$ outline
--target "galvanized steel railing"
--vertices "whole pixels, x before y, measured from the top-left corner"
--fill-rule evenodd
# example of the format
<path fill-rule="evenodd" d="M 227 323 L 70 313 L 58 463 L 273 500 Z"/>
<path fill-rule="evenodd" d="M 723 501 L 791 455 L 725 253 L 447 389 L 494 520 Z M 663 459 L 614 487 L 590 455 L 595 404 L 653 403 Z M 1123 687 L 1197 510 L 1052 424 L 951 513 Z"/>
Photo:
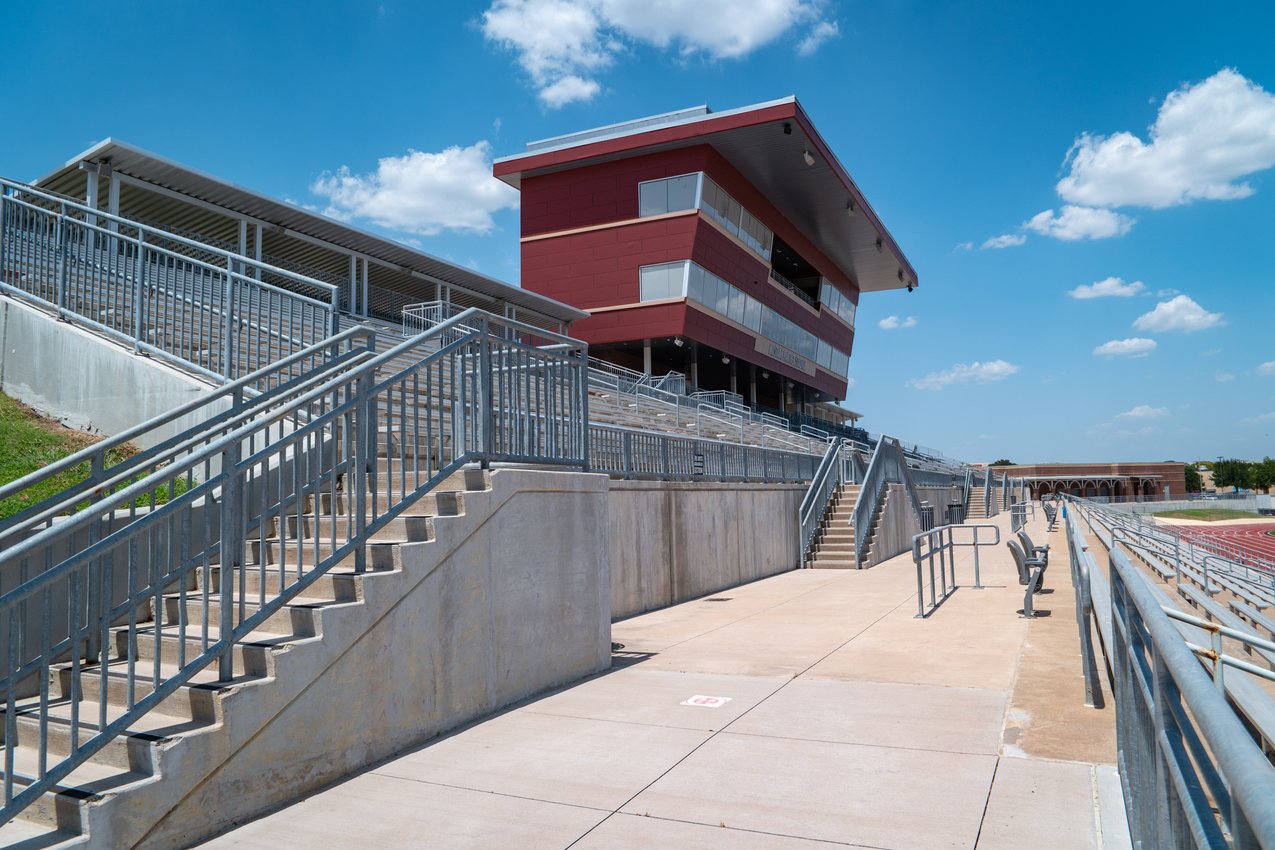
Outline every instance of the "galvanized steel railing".
<path fill-rule="evenodd" d="M 1195 653 L 1207 650 L 1189 645 L 1139 571 L 1118 547 L 1110 551 L 1112 642 L 1118 761 L 1134 846 L 1162 848 L 1275 848 L 1275 768 L 1203 668 Z"/>
<path fill-rule="evenodd" d="M 879 440 L 863 478 L 853 514 L 853 522 L 855 533 L 855 555 L 857 564 L 866 556 L 866 548 L 873 521 L 888 484 L 892 483 L 903 484 L 907 491 L 914 511 L 919 519 L 921 512 L 920 500 L 912 481 L 906 458 L 898 441 L 883 435 Z"/>
<path fill-rule="evenodd" d="M 801 550 L 799 562 L 803 563 L 809 556 L 814 540 L 832 497 L 843 480 L 844 464 L 841 457 L 844 444 L 843 438 L 838 437 L 829 442 L 828 449 L 822 459 L 799 509 Z"/>
<path fill-rule="evenodd" d="M 589 427 L 589 470 L 620 475 L 626 478 L 688 479 L 793 482 L 809 481 L 815 474 L 820 459 L 817 455 L 646 431 L 609 425 L 594 424 Z"/>
<path fill-rule="evenodd" d="M 2 824 L 40 797 L 142 716 L 215 661 L 222 683 L 235 676 L 234 645 L 336 565 L 347 560 L 357 572 L 366 569 L 368 541 L 422 495 L 467 463 L 518 462 L 587 467 L 587 370 L 583 343 L 470 310 L 381 354 L 311 371 L 274 393 L 267 409 L 255 408 L 225 422 L 213 439 L 189 438 L 145 460 L 152 473 L 115 489 L 107 485 L 90 506 L 1 550 L 0 573 L 8 587 L 0 597 L 0 635 L 5 665 L 0 691 L 6 703 Z M 57 665 L 66 664 L 73 698 L 66 729 L 69 755 L 51 755 L 47 743 L 52 718 L 50 680 Z M 176 659 L 143 658 L 139 648 L 165 635 L 177 640 Z M 88 689 L 103 695 L 92 718 L 79 716 L 79 696 Z M 38 749 L 25 776 L 14 774 L 22 745 Z M 20 710 L 37 730 L 35 740 L 19 741 L 17 715 Z M 416 351 L 422 355 L 385 377 L 377 371 Z M 544 349 L 522 343 L 519 336 L 557 337 Z M 437 348 L 439 340 L 461 327 L 477 328 Z"/>
<path fill-rule="evenodd" d="M 0 290 L 131 346 L 135 351 L 162 358 L 217 381 L 232 380 L 316 344 L 337 331 L 338 287 L 216 247 L 89 207 L 21 183 L 0 179 Z"/>
<path fill-rule="evenodd" d="M 957 548 L 972 547 L 974 555 L 974 589 L 982 589 L 980 570 L 979 547 L 1000 544 L 1000 528 L 993 524 L 948 524 L 914 535 L 911 549 L 917 572 L 917 618 L 926 618 L 958 589 L 955 572 Z M 925 600 L 925 572 L 928 567 L 929 578 L 929 601 Z M 980 538 L 980 530 L 990 530 L 994 535 L 991 540 Z"/>

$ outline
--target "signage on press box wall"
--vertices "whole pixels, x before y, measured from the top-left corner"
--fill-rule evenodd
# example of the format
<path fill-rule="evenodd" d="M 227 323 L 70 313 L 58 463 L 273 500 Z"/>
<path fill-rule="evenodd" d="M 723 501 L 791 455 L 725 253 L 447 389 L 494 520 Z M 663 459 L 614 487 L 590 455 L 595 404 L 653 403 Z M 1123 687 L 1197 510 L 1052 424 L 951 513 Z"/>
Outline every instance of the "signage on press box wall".
<path fill-rule="evenodd" d="M 703 453 L 697 453 L 692 454 L 692 475 L 705 475 L 705 457 Z"/>
<path fill-rule="evenodd" d="M 813 362 L 770 340 L 758 339 L 755 347 L 757 351 L 809 375 L 815 375 L 815 366 Z"/>

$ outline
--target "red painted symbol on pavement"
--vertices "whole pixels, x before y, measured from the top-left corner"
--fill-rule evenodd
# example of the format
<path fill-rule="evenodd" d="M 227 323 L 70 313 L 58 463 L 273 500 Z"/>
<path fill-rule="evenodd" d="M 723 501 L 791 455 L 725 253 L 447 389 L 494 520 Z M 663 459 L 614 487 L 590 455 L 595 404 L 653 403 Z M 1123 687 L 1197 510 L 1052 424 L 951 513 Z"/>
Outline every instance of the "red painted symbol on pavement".
<path fill-rule="evenodd" d="M 714 708 L 720 708 L 732 699 L 728 697 L 722 697 L 699 695 L 694 695 L 681 703 L 681 705 Z"/>

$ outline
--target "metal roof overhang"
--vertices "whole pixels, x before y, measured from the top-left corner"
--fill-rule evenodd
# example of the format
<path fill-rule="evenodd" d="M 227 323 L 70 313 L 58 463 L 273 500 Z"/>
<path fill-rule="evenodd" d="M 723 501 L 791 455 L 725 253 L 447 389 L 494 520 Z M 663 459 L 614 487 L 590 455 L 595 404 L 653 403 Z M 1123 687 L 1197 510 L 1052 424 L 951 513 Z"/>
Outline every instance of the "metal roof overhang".
<path fill-rule="evenodd" d="M 511 186 L 520 187 L 522 178 L 649 153 L 703 144 L 711 145 L 749 180 L 789 220 L 865 292 L 898 289 L 918 285 L 918 276 L 867 200 L 810 121 L 794 96 L 777 101 L 721 112 L 691 110 L 534 144 L 529 152 L 495 160 L 494 173 Z M 809 151 L 815 160 L 811 166 L 806 163 L 802 151 Z M 791 124 L 791 133 L 784 133 L 784 124 Z"/>
<path fill-rule="evenodd" d="M 347 252 L 352 252 L 398 269 L 519 306 L 554 319 L 576 322 L 589 314 L 568 305 L 450 263 L 429 254 L 294 205 L 268 197 L 108 137 L 35 182 L 37 187 L 82 198 L 86 178 L 79 167 L 81 162 L 99 163 L 108 162 L 112 170 L 154 187 L 160 192 L 150 210 L 152 218 L 160 218 L 166 204 L 179 214 L 182 228 L 199 233 L 201 215 L 211 221 L 219 213 L 185 204 L 171 192 L 226 210 L 222 215 L 242 216 L 287 234 L 298 234 Z"/>

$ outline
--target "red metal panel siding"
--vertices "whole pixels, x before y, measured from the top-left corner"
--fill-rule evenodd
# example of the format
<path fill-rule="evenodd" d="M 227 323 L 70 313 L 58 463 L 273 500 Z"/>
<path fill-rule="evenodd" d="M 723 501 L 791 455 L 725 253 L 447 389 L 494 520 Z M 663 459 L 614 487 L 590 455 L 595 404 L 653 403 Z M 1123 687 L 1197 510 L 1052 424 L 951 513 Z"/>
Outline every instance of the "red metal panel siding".
<path fill-rule="evenodd" d="M 687 310 L 684 302 L 643 306 L 595 314 L 572 325 L 572 335 L 593 345 L 621 342 L 649 338 L 684 336 Z"/>
<path fill-rule="evenodd" d="M 686 259 L 691 256 L 698 218 L 692 213 L 679 217 L 635 222 L 616 227 L 527 241 L 522 244 L 522 287 L 583 309 L 637 303 L 640 297 L 638 268 L 643 265 Z"/>
<path fill-rule="evenodd" d="M 521 235 L 529 236 L 635 218 L 638 214 L 638 183 L 645 181 L 703 170 L 710 148 L 702 145 L 678 150 L 635 156 L 615 161 L 524 179 L 522 186 Z"/>

